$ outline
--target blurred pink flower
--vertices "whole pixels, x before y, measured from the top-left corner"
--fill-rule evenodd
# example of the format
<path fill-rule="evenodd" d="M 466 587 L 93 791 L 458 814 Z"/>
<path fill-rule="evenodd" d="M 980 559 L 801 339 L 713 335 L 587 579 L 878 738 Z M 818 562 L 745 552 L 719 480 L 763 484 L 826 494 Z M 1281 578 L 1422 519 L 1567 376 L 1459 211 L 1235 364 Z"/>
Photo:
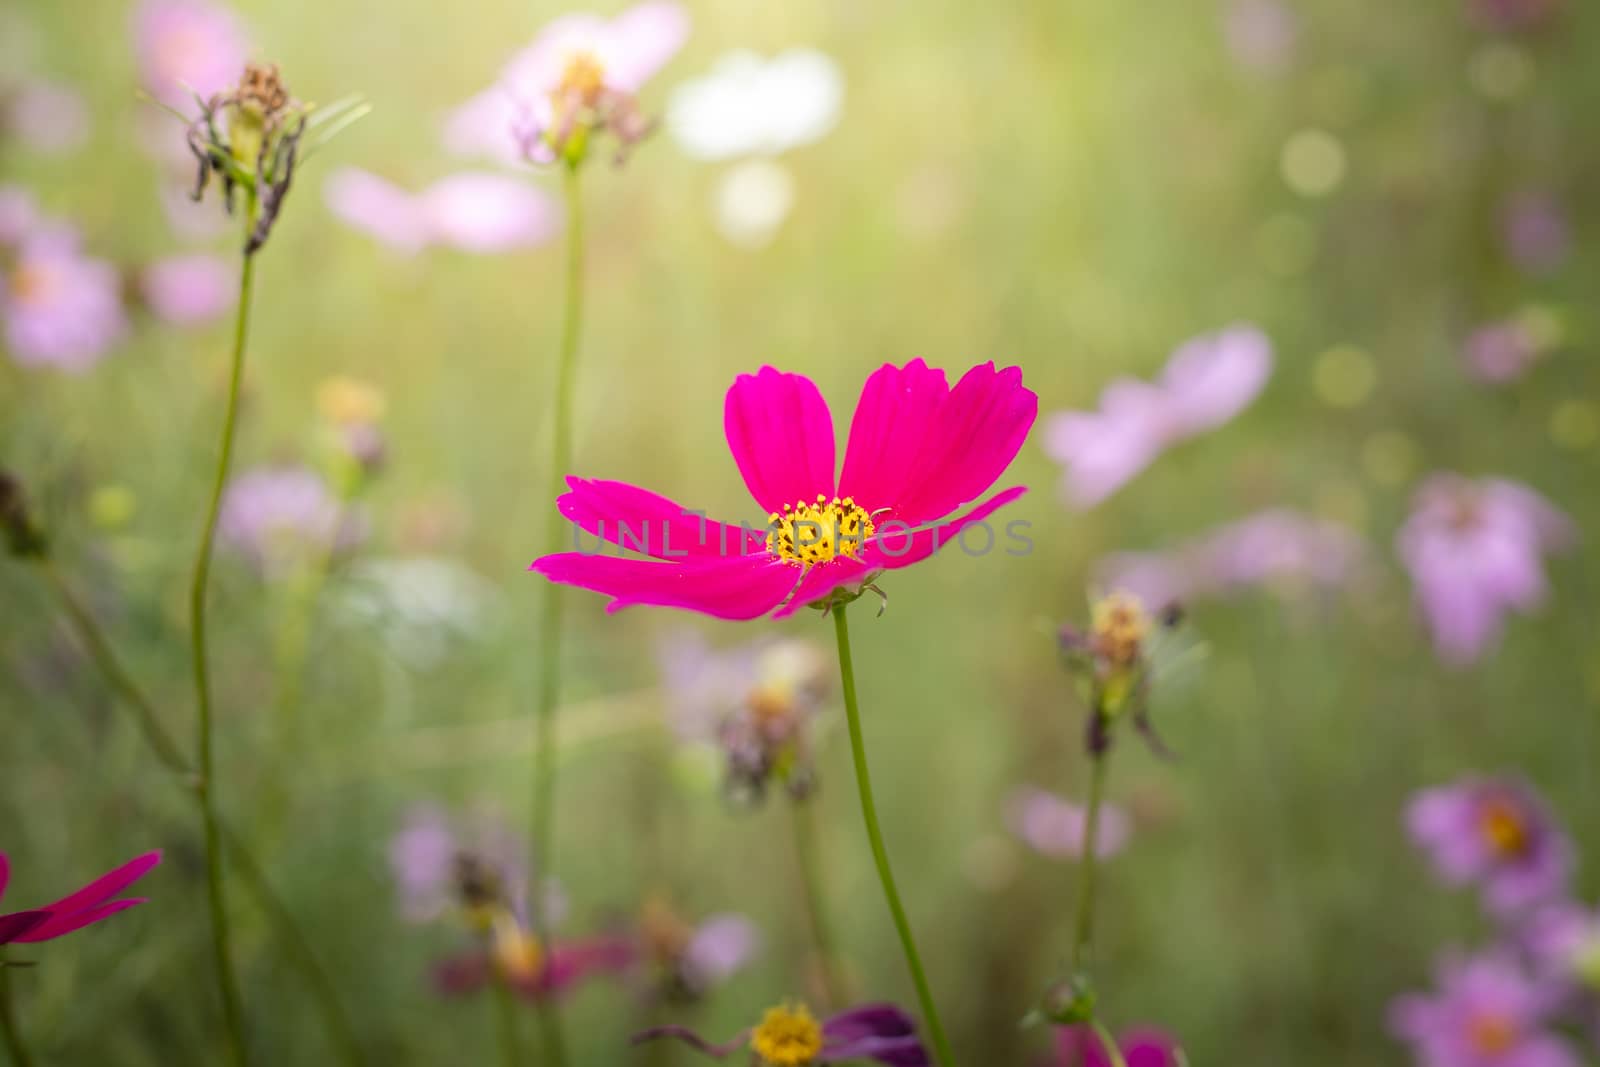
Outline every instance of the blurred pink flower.
<path fill-rule="evenodd" d="M 161 851 L 152 851 L 141 855 L 103 875 L 77 891 L 55 902 L 36 909 L 0 915 L 0 946 L 10 943 L 33 943 L 51 940 L 98 922 L 114 914 L 144 902 L 143 898 L 112 899 L 161 862 Z M 0 851 L 0 898 L 4 895 L 10 876 L 8 855 Z"/>
<path fill-rule="evenodd" d="M 1564 897 L 1573 863 L 1572 845 L 1530 787 L 1521 781 L 1467 777 L 1449 785 L 1425 789 L 1416 794 L 1406 810 L 1406 824 L 1414 842 L 1427 851 L 1439 876 L 1452 885 L 1481 884 L 1486 905 L 1497 914 L 1514 915 Z"/>
<path fill-rule="evenodd" d="M 1299 31 L 1298 19 L 1293 10 L 1280 0 L 1232 0 L 1224 16 L 1225 40 L 1234 60 L 1243 67 L 1267 74 L 1279 73 L 1288 68 L 1293 59 Z"/>
<path fill-rule="evenodd" d="M 327 178 L 323 195 L 334 216 L 399 252 L 414 253 L 432 245 L 443 245 L 474 253 L 494 253 L 541 244 L 555 235 L 560 229 L 560 212 L 550 197 L 523 181 L 507 176 L 465 172 L 439 180 L 419 194 L 411 194 L 376 175 L 354 168 L 342 168 Z"/>
<path fill-rule="evenodd" d="M 1521 924 L 1516 937 L 1517 942 L 1527 953 L 1538 975 L 1543 979 L 1568 988 L 1575 1000 L 1586 1001 L 1593 1007 L 1596 994 L 1600 992 L 1600 913 L 1567 900 L 1560 900 L 1537 911 Z"/>
<path fill-rule="evenodd" d="M 714 914 L 696 925 L 684 920 L 663 897 L 653 896 L 647 898 L 637 925 L 638 957 L 649 965 L 655 993 L 670 999 L 700 999 L 745 967 L 758 953 L 761 943 L 760 931 L 748 917 L 733 913 Z"/>
<path fill-rule="evenodd" d="M 1552 194 L 1538 190 L 1524 190 L 1512 196 L 1505 205 L 1501 226 L 1504 244 L 1511 259 L 1521 269 L 1532 274 L 1551 273 L 1565 261 L 1570 247 L 1570 224 L 1561 202 Z"/>
<path fill-rule="evenodd" d="M 1469 6 L 1472 17 L 1483 27 L 1500 32 L 1511 32 L 1536 28 L 1546 22 L 1562 8 L 1562 0 L 1469 0 Z"/>
<path fill-rule="evenodd" d="M 1066 467 L 1063 488 L 1068 501 L 1079 508 L 1099 503 L 1138 474 L 1170 446 L 1225 424 L 1252 402 L 1267 382 L 1272 360 L 1270 344 L 1264 333 L 1251 326 L 1237 326 L 1189 341 L 1175 352 L 1156 384 L 1128 378 L 1116 380 L 1103 391 L 1099 411 L 1062 413 L 1052 416 L 1046 427 L 1045 448 L 1050 457 Z"/>
<path fill-rule="evenodd" d="M 139 286 L 145 304 L 156 316 L 173 325 L 190 326 L 208 323 L 222 316 L 233 307 L 237 299 L 238 275 L 233 260 L 205 253 L 196 253 L 169 257 L 149 264 L 140 272 Z"/>
<path fill-rule="evenodd" d="M 322 477 L 305 467 L 262 467 L 233 477 L 224 491 L 218 523 L 220 542 L 247 557 L 265 577 L 278 577 L 320 552 L 332 548 L 348 548 L 360 542 L 366 533 L 363 524 L 348 517 Z"/>
<path fill-rule="evenodd" d="M 1463 352 L 1468 373 L 1480 381 L 1496 384 L 1508 383 L 1520 379 L 1539 357 L 1539 350 L 1536 337 L 1523 321 L 1515 319 L 1480 326 L 1467 338 Z"/>
<path fill-rule="evenodd" d="M 1559 1036 L 1545 1028 L 1556 1005 L 1551 989 L 1533 979 L 1507 957 L 1489 955 L 1470 958 L 1447 958 L 1438 968 L 1436 993 L 1402 995 L 1390 1005 L 1390 1031 L 1413 1046 L 1420 1062 L 1430 1067 L 1578 1067 L 1582 1062 Z"/>
<path fill-rule="evenodd" d="M 225 6 L 205 0 L 144 0 L 134 14 L 134 39 L 143 87 L 150 95 L 172 107 L 188 110 L 194 93 L 206 98 L 236 84 L 248 56 L 248 41 L 236 16 Z"/>
<path fill-rule="evenodd" d="M 516 54 L 502 71 L 499 82 L 457 109 L 446 124 L 445 139 L 448 149 L 462 155 L 487 156 L 508 164 L 553 162 L 582 111 L 613 116 L 608 125 L 624 142 L 638 139 L 647 128 L 634 109 L 633 96 L 682 46 L 689 33 L 689 17 L 682 6 L 669 0 L 647 0 L 608 20 L 592 14 L 568 14 L 549 23 L 531 45 Z"/>
<path fill-rule="evenodd" d="M 38 225 L 39 217 L 35 201 L 31 193 L 20 187 L 12 185 L 0 185 L 0 250 L 19 244 Z"/>
<path fill-rule="evenodd" d="M 52 155 L 66 154 L 83 146 L 89 135 L 89 112 L 82 95 L 68 85 L 40 80 L 24 81 L 5 94 L 0 128 L 7 134 L 17 137 L 24 145 L 36 152 Z"/>
<path fill-rule="evenodd" d="M 1034 850 L 1051 858 L 1078 860 L 1081 855 L 1087 828 L 1087 813 L 1085 808 L 1038 787 L 1026 786 L 1013 791 L 1007 803 L 1006 821 L 1013 832 Z M 1132 831 L 1131 818 L 1116 805 L 1106 804 L 1101 807 L 1097 829 L 1095 855 L 1102 859 L 1114 856 L 1125 848 Z"/>
<path fill-rule="evenodd" d="M 127 327 L 120 274 L 110 263 L 81 254 L 77 233 L 61 225 L 38 225 L 23 238 L 10 271 L 0 283 L 0 318 L 4 319 L 7 344 L 15 360 L 22 365 L 51 365 L 70 372 L 82 372 L 93 366 L 124 336 Z"/>
<path fill-rule="evenodd" d="M 1153 1027 L 1136 1027 L 1117 1035 L 1116 1040 L 1126 1067 L 1176 1067 L 1185 1062 L 1180 1056 L 1180 1048 L 1176 1039 L 1164 1031 Z M 1056 1054 L 1050 1067 L 1112 1067 L 1112 1062 L 1100 1041 L 1087 1026 L 1064 1026 L 1056 1028 Z"/>
<path fill-rule="evenodd" d="M 1542 604 L 1548 589 L 1542 563 L 1545 554 L 1568 548 L 1577 538 L 1572 521 L 1535 491 L 1513 482 L 1497 479 L 1470 480 L 1455 474 L 1436 474 L 1426 481 L 1416 495 L 1412 513 L 1397 535 L 1397 549 L 1415 584 L 1418 602 L 1429 626 L 1440 657 L 1457 666 L 1478 659 L 1498 642 L 1505 614 L 1513 610 L 1528 612 Z"/>
<path fill-rule="evenodd" d="M 389 848 L 390 867 L 399 891 L 401 916 L 411 922 L 434 921 L 454 908 L 474 906 L 477 898 L 495 898 L 520 915 L 525 913 L 529 888 L 526 859 L 519 836 L 497 818 L 482 814 L 458 822 L 436 804 L 417 804 L 408 811 Z M 546 918 L 557 922 L 566 905 L 553 885 L 545 898 Z"/>

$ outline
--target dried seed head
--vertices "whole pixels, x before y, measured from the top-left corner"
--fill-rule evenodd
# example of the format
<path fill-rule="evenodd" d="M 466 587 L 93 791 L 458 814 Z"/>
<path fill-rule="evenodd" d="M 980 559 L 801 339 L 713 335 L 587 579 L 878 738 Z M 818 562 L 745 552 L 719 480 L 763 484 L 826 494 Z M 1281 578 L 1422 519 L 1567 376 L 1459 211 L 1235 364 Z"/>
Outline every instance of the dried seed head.
<path fill-rule="evenodd" d="M 244 69 L 236 94 L 237 103 L 241 107 L 257 110 L 264 118 L 272 118 L 279 115 L 289 107 L 291 100 L 289 92 L 281 77 L 279 67 L 275 64 L 248 63 Z"/>
<path fill-rule="evenodd" d="M 0 525 L 10 552 L 14 555 L 22 557 L 39 557 L 45 554 L 47 543 L 43 533 L 35 524 L 29 511 L 25 493 L 20 482 L 8 472 L 0 471 Z"/>

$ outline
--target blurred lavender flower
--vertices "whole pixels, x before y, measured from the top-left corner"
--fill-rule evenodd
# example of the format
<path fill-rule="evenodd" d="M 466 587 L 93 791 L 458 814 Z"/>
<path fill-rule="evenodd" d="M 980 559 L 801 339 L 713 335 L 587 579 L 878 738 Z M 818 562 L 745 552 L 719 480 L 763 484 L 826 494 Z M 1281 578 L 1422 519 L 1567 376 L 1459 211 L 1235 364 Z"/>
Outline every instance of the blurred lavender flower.
<path fill-rule="evenodd" d="M 550 163 L 564 155 L 581 160 L 591 134 L 609 130 L 623 151 L 648 134 L 651 124 L 638 113 L 635 94 L 681 47 L 688 36 L 689 18 L 682 6 L 669 0 L 647 0 L 608 20 L 589 14 L 568 14 L 549 23 L 532 44 L 517 54 L 502 71 L 498 83 L 455 110 L 444 131 L 447 148 L 459 154 L 487 156 L 512 165 L 524 162 Z"/>
<path fill-rule="evenodd" d="M 1209 597 L 1226 597 L 1257 586 L 1300 582 L 1328 588 L 1348 584 L 1366 564 L 1366 545 L 1357 533 L 1337 523 L 1321 520 L 1287 509 L 1270 509 L 1220 527 L 1166 553 L 1118 553 L 1104 559 L 1095 567 L 1096 583 L 1102 587 L 1127 589 L 1152 606 L 1182 603 Z"/>
<path fill-rule="evenodd" d="M 231 260 L 205 253 L 195 253 L 168 257 L 151 263 L 139 273 L 139 287 L 144 303 L 153 314 L 169 324 L 186 327 L 207 324 L 225 315 L 237 301 L 238 269 Z"/>
<path fill-rule="evenodd" d="M 675 635 L 663 648 L 661 660 L 670 720 L 682 740 L 716 745 L 724 753 L 727 789 L 737 799 L 761 800 L 773 780 L 786 786 L 794 796 L 804 795 L 812 786 L 813 775 L 808 729 L 827 693 L 826 659 L 815 646 L 803 641 L 763 639 L 720 652 L 712 650 L 696 632 L 686 631 Z"/>
<path fill-rule="evenodd" d="M 1513 32 L 1538 28 L 1552 18 L 1562 7 L 1562 0 L 1469 0 L 1470 13 L 1478 24 L 1488 29 L 1499 32 Z"/>
<path fill-rule="evenodd" d="M 1136 1027 L 1117 1035 L 1116 1041 L 1126 1067 L 1180 1067 L 1185 1062 L 1181 1057 L 1179 1044 L 1172 1035 L 1153 1027 Z M 1057 1027 L 1055 1056 L 1050 1067 L 1114 1067 L 1100 1041 L 1087 1026 L 1073 1025 Z"/>
<path fill-rule="evenodd" d="M 667 126 L 686 154 L 703 160 L 722 160 L 751 155 L 774 155 L 820 139 L 836 125 L 843 94 L 843 78 L 838 66 L 828 55 L 811 49 L 793 49 L 767 59 L 751 51 L 739 50 L 722 55 L 707 75 L 684 82 L 672 93 L 667 112 Z"/>
<path fill-rule="evenodd" d="M 1437 970 L 1438 990 L 1431 994 L 1410 994 L 1397 998 L 1390 1007 L 1390 1031 L 1413 1046 L 1419 1061 L 1427 1067 L 1578 1067 L 1582 1062 L 1559 1036 L 1544 1029 L 1557 1003 L 1551 989 L 1532 978 L 1510 958 L 1488 955 L 1470 958 L 1448 957 Z"/>
<path fill-rule="evenodd" d="M 1505 614 L 1512 610 L 1529 612 L 1542 603 L 1548 590 L 1541 557 L 1565 548 L 1577 538 L 1572 521 L 1531 488 L 1500 479 L 1470 480 L 1455 474 L 1436 474 L 1426 481 L 1416 495 L 1413 511 L 1397 536 L 1397 548 L 1415 584 L 1418 600 L 1442 659 L 1461 666 L 1478 658 L 1498 642 Z"/>
<path fill-rule="evenodd" d="M 71 372 L 83 372 L 98 362 L 126 333 L 127 321 L 122 302 L 121 278 L 114 265 L 82 254 L 78 235 L 69 228 L 52 224 L 33 227 L 20 241 L 11 269 L 0 283 L 0 318 L 4 319 L 7 343 L 15 360 L 22 365 L 50 365 Z"/>
<path fill-rule="evenodd" d="M 1532 961 L 1536 973 L 1540 978 L 1569 990 L 1569 1000 L 1587 1007 L 1589 1016 L 1600 1019 L 1596 998 L 1600 993 L 1600 913 L 1564 900 L 1540 909 L 1520 925 L 1516 939 Z"/>
<path fill-rule="evenodd" d="M 710 916 L 698 925 L 692 925 L 681 917 L 663 897 L 653 896 L 646 900 L 639 922 L 641 956 L 653 964 L 661 992 L 670 999 L 697 1000 L 747 966 L 759 951 L 761 939 L 756 925 L 743 915 L 727 913 Z"/>
<path fill-rule="evenodd" d="M 1086 809 L 1041 788 L 1026 786 L 1013 791 L 1007 802 L 1006 820 L 1013 832 L 1035 851 L 1050 858 L 1076 860 L 1081 857 L 1087 826 Z M 1101 859 L 1109 858 L 1124 850 L 1131 834 L 1131 820 L 1125 811 L 1113 804 L 1104 804 L 1099 811 L 1095 855 Z"/>
<path fill-rule="evenodd" d="M 1156 385 L 1134 379 L 1118 379 L 1103 391 L 1098 412 L 1065 412 L 1052 417 L 1047 427 L 1045 448 L 1050 457 L 1066 467 L 1062 488 L 1069 503 L 1081 509 L 1102 501 L 1140 472 L 1169 446 L 1227 423 L 1254 400 L 1266 383 L 1272 361 L 1270 343 L 1262 332 L 1250 326 L 1237 326 L 1187 342 L 1174 353 Z"/>
<path fill-rule="evenodd" d="M 134 15 L 134 38 L 142 84 L 149 94 L 169 106 L 181 109 L 192 103 L 194 94 L 204 98 L 231 88 L 248 57 L 248 42 L 238 20 L 227 7 L 204 0 L 144 0 Z"/>
<path fill-rule="evenodd" d="M 1422 790 L 1413 798 L 1406 812 L 1406 823 L 1415 842 L 1428 853 L 1438 874 L 1449 884 L 1478 884 L 1488 907 L 1501 916 L 1527 912 L 1535 906 L 1563 896 L 1573 862 L 1571 844 L 1528 785 L 1515 780 L 1467 778 L 1449 785 Z"/>
<path fill-rule="evenodd" d="M 1532 274 L 1547 274 L 1558 268 L 1566 258 L 1570 247 L 1570 227 L 1565 210 L 1554 195 L 1539 190 L 1524 190 L 1513 195 L 1506 204 L 1502 220 L 1502 238 L 1511 259 L 1520 269 Z"/>
<path fill-rule="evenodd" d="M 40 80 L 29 80 L 5 90 L 0 108 L 0 132 L 16 138 L 29 149 L 42 154 L 60 155 L 72 152 L 83 146 L 89 135 L 89 111 L 80 93 L 65 84 Z"/>
<path fill-rule="evenodd" d="M 319 552 L 351 548 L 365 539 L 364 524 L 347 516 L 321 477 L 304 467 L 267 467 L 249 471 L 230 480 L 221 503 L 218 530 L 222 543 L 246 556 L 267 577 L 280 576 Z"/>
<path fill-rule="evenodd" d="M 1541 355 L 1537 337 L 1524 321 L 1514 318 L 1478 327 L 1468 338 L 1464 348 L 1465 362 L 1470 375 L 1480 381 L 1502 385 L 1520 379 Z"/>
<path fill-rule="evenodd" d="M 1234 59 L 1242 67 L 1266 74 L 1280 74 L 1292 64 L 1299 31 L 1298 18 L 1290 8 L 1279 0 L 1234 0 L 1227 8 L 1224 18 L 1225 41 Z"/>
<path fill-rule="evenodd" d="M 376 175 L 354 168 L 344 168 L 329 176 L 324 186 L 325 201 L 335 217 L 397 251 L 413 254 L 431 246 L 442 245 L 473 253 L 497 253 L 545 243 L 560 230 L 560 211 L 549 196 L 521 181 L 501 175 L 462 172 L 439 181 L 414 195 Z"/>

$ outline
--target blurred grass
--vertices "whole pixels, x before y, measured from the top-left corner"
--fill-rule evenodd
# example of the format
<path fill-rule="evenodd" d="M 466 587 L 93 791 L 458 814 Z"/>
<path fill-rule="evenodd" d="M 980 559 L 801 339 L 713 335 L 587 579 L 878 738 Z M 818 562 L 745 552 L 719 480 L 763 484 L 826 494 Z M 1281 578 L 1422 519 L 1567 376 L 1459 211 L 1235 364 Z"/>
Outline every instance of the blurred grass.
<path fill-rule="evenodd" d="M 1600 517 L 1596 448 L 1559 448 L 1547 429 L 1556 403 L 1598 394 L 1593 321 L 1596 148 L 1580 123 L 1600 86 L 1595 12 L 1572 4 L 1560 36 L 1530 44 L 1538 77 L 1515 105 L 1490 105 L 1472 93 L 1465 70 L 1478 42 L 1455 6 L 1304 3 L 1296 68 L 1278 80 L 1237 70 L 1222 49 L 1219 6 L 1028 2 L 999 10 L 948 1 L 777 6 L 697 2 L 691 45 L 644 94 L 648 107 L 729 47 L 821 46 L 847 71 L 845 117 L 828 140 L 792 154 L 798 206 L 775 244 L 753 253 L 720 242 L 706 207 L 718 169 L 687 160 L 663 137 L 620 171 L 593 167 L 589 307 L 580 395 L 579 467 L 735 516 L 748 507 L 721 437 L 720 396 L 734 374 L 768 361 L 815 376 L 843 428 L 864 375 L 883 361 L 1019 362 L 1047 411 L 1090 404 L 1113 375 L 1152 372 L 1182 338 L 1248 317 L 1274 337 L 1279 366 L 1264 398 L 1235 425 L 1176 451 L 1097 511 L 1072 516 L 1055 502 L 1054 471 L 1032 443 L 1009 476 L 1035 489 L 1014 511 L 1034 524 L 1030 558 L 946 556 L 891 580 L 889 614 L 856 626 L 863 706 L 892 849 L 937 990 L 970 1064 L 1026 1063 L 1040 1040 L 1014 1026 L 1064 953 L 1073 871 L 1023 854 L 999 835 L 1003 795 L 1021 780 L 1077 793 L 1079 714 L 1050 644 L 1051 623 L 1082 612 L 1087 566 L 1107 550 L 1163 546 L 1267 503 L 1331 513 L 1366 530 L 1382 568 L 1379 582 L 1329 599 L 1281 589 L 1193 612 L 1212 656 L 1196 679 L 1159 700 L 1158 720 L 1181 761 L 1161 766 L 1131 743 L 1117 752 L 1111 794 L 1147 814 L 1132 847 L 1108 867 L 1099 952 L 1111 1022 L 1157 1021 L 1183 1036 L 1197 1065 L 1402 1063 L 1382 1028 L 1387 998 L 1422 981 L 1436 948 L 1477 937 L 1471 903 L 1433 887 L 1401 838 L 1398 812 L 1411 789 L 1469 770 L 1521 769 L 1540 785 L 1581 842 L 1596 837 L 1597 583 L 1591 548 L 1556 563 L 1550 610 L 1512 625 L 1499 656 L 1463 674 L 1444 671 L 1426 646 L 1389 547 L 1414 481 L 1374 482 L 1361 457 L 1374 433 L 1401 431 L 1416 448 L 1416 468 L 1504 474 L 1536 485 L 1591 531 Z M 519 722 L 531 693 L 535 580 L 526 573 L 549 505 L 545 423 L 561 290 L 556 248 L 498 258 L 397 259 L 334 224 L 319 201 L 321 175 L 345 162 L 418 184 L 451 169 L 435 138 L 441 112 L 487 83 L 504 57 L 559 7 L 491 0 L 451 11 L 415 2 L 264 0 L 236 5 L 301 96 L 368 95 L 376 112 L 307 170 L 262 264 L 240 465 L 304 453 L 315 385 L 333 372 L 366 376 L 388 392 L 393 463 L 373 497 L 377 553 L 401 550 L 418 501 L 451 500 L 468 522 L 444 547 L 504 589 L 512 621 L 490 641 L 428 670 L 392 660 L 369 635 L 321 618 L 306 690 L 311 753 L 294 775 L 291 825 L 270 866 L 341 982 L 379 1063 L 457 1063 L 490 1055 L 489 1004 L 435 1002 L 423 975 L 450 932 L 404 928 L 394 913 L 383 848 L 413 799 L 491 800 L 523 817 L 527 766 Z M 215 1032 L 193 820 L 118 717 L 27 572 L 0 569 L 6 720 L 0 795 L 17 905 L 48 898 L 147 846 L 168 849 L 143 908 L 48 948 L 23 980 L 28 1030 L 49 1063 L 210 1063 Z M 182 594 L 221 407 L 222 329 L 198 336 L 147 330 L 87 378 L 0 369 L 0 442 L 39 496 L 66 561 L 182 737 L 190 730 Z M 641 729 L 574 747 L 565 766 L 558 862 L 581 928 L 632 911 L 651 887 L 668 886 L 691 910 L 745 909 L 769 932 L 769 953 L 698 1017 L 721 1035 L 796 986 L 803 925 L 781 810 L 735 815 L 664 767 L 665 741 Z M 125 3 L 24 4 L 42 32 L 37 68 L 81 86 L 95 111 L 91 150 L 65 161 L 6 156 L 3 172 L 85 227 L 92 248 L 129 260 L 172 249 L 138 137 Z M 224 566 L 216 601 L 224 804 L 243 817 L 263 779 L 274 594 Z M 823 757 L 823 803 L 841 941 L 871 995 L 910 999 L 834 735 Z M 655 638 L 683 620 L 644 610 L 605 619 L 599 598 L 573 594 L 567 645 L 571 735 L 617 703 L 651 714 Z M 245 980 L 259 1062 L 321 1062 L 316 1020 L 259 918 L 240 904 Z M 1515 389 L 1495 393 L 1465 382 L 1456 355 L 1466 329 L 1530 299 L 1560 308 L 1572 342 Z M 1503 265 L 1493 242 L 1496 205 L 1523 184 L 1564 191 L 1578 239 L 1562 272 L 1530 282 Z M 576 1064 L 615 1063 L 641 1013 L 624 992 L 596 986 L 571 1005 Z M 1350 161 L 1345 183 L 1321 201 L 1297 197 L 1278 172 L 1284 140 L 1307 127 L 1331 131 Z M 1312 385 L 1314 357 L 1340 343 L 1372 354 L 1377 389 L 1356 409 L 1329 408 Z M 137 516 L 113 535 L 92 528 L 88 494 L 111 483 L 133 491 Z M 826 642 L 810 613 L 780 628 Z M 708 626 L 730 641 L 759 627 Z"/>

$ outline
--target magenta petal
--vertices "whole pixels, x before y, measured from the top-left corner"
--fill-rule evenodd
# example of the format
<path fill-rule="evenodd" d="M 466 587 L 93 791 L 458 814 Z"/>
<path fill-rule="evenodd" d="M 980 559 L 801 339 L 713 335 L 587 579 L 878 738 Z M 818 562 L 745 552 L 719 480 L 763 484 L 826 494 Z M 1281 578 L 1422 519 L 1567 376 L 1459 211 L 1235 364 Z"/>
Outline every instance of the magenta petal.
<path fill-rule="evenodd" d="M 772 556 L 705 557 L 674 563 L 569 553 L 542 557 L 530 567 L 551 580 L 596 591 L 613 597 L 606 610 L 611 613 L 634 605 L 655 605 L 681 608 L 724 619 L 748 620 L 766 614 L 784 600 L 799 579 L 799 569 Z"/>
<path fill-rule="evenodd" d="M 856 584 L 863 580 L 871 569 L 865 562 L 845 557 L 837 557 L 831 561 L 809 567 L 794 589 L 788 602 L 772 615 L 778 619 L 789 617 L 808 605 L 827 596 L 836 589 Z"/>
<path fill-rule="evenodd" d="M 740 556 L 765 551 L 765 530 L 760 533 L 706 519 L 670 499 L 626 483 L 568 477 L 569 491 L 556 501 L 562 514 L 589 534 L 629 550 L 642 552 L 659 559 L 679 559 L 691 556 Z"/>
<path fill-rule="evenodd" d="M 50 918 L 50 913 L 46 911 L 24 911 L 0 916 L 0 946 L 17 940 Z"/>
<path fill-rule="evenodd" d="M 751 494 L 768 513 L 781 512 L 786 505 L 814 501 L 817 496 L 832 497 L 835 484 L 835 446 L 832 416 L 816 385 L 804 376 L 780 372 L 766 365 L 755 375 L 740 375 L 729 390 L 725 403 L 725 432 L 730 449 Z"/>
<path fill-rule="evenodd" d="M 525 991 L 532 995 L 560 994 L 593 975 L 622 973 L 632 967 L 638 960 L 638 949 L 634 940 L 613 936 L 604 936 L 555 945 L 534 983 Z"/>
<path fill-rule="evenodd" d="M 980 497 L 1000 477 L 1022 447 L 1037 417 L 1038 397 L 1023 386 L 1020 368 L 1012 367 L 997 371 L 991 362 L 971 368 L 946 398 L 914 462 L 913 472 L 899 500 L 894 501 L 893 517 L 915 525 L 937 519 Z"/>
<path fill-rule="evenodd" d="M 950 392 L 943 369 L 930 369 L 918 358 L 901 369 L 888 364 L 872 374 L 866 381 L 852 421 L 839 491 L 870 511 L 896 505 L 913 476 L 919 473 L 916 463 L 932 431 L 938 426 L 938 413 Z"/>
<path fill-rule="evenodd" d="M 911 531 L 902 524 L 889 523 L 887 529 L 880 524 L 877 534 L 864 550 L 864 558 L 870 567 L 893 570 L 910 566 L 923 560 L 958 537 L 962 530 L 984 520 L 995 511 L 1027 493 L 1027 487 L 1017 486 L 1000 492 L 966 514 L 938 526 Z M 998 533 L 994 539 L 995 546 L 1002 542 Z"/>
<path fill-rule="evenodd" d="M 7 887 L 9 883 L 10 871 L 9 859 L 6 853 L 0 851 L 0 899 L 3 899 Z"/>
<path fill-rule="evenodd" d="M 46 910 L 56 913 L 85 909 L 108 899 L 136 881 L 161 862 L 162 854 L 158 849 L 141 855 L 114 869 L 72 894 L 46 906 Z"/>
<path fill-rule="evenodd" d="M 435 988 L 441 993 L 453 995 L 469 993 L 481 988 L 489 981 L 492 972 L 487 958 L 481 951 L 450 956 L 438 961 L 432 966 L 432 978 Z"/>
<path fill-rule="evenodd" d="M 114 914 L 144 903 L 144 898 L 130 898 L 96 906 L 68 911 L 51 909 L 48 919 L 15 938 L 18 943 L 31 943 L 52 940 L 98 922 Z"/>

